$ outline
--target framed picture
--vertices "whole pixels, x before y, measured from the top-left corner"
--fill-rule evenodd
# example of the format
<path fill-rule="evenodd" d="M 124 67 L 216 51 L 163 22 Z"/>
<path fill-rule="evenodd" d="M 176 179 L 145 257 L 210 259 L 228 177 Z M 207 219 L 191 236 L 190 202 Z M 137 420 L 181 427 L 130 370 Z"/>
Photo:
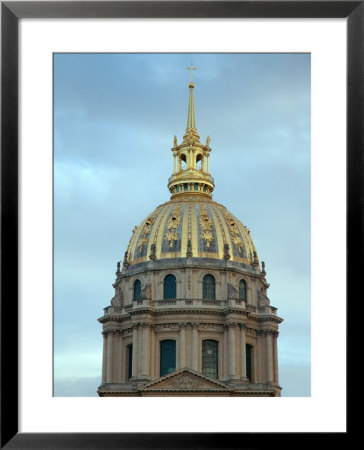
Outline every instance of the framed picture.
<path fill-rule="evenodd" d="M 237 448 L 243 437 L 245 447 L 274 438 L 296 439 L 295 434 L 338 433 L 337 438 L 346 439 L 346 304 L 355 294 L 364 263 L 357 247 L 362 238 L 362 94 L 363 2 L 117 2 L 2 2 L 2 169 L 1 384 L 1 445 L 10 448 L 132 448 L 162 447 Z M 72 227 L 66 227 L 85 205 L 81 194 L 72 211 L 60 210 L 60 197 L 68 188 L 62 168 L 63 152 L 72 152 L 75 161 L 92 149 L 92 126 L 80 131 L 76 115 L 84 112 L 61 107 L 77 92 L 89 99 L 96 82 L 99 90 L 94 108 L 109 108 L 118 80 L 130 91 L 137 89 L 138 66 L 148 63 L 156 77 L 144 89 L 140 88 L 138 108 L 125 107 L 125 111 L 142 123 L 147 94 L 160 86 L 159 96 L 176 70 L 163 74 L 168 66 L 183 66 L 184 73 L 191 59 L 199 61 L 212 80 L 217 67 L 225 64 L 225 80 L 233 92 L 233 79 L 226 68 L 233 66 L 241 78 L 240 65 L 262 71 L 269 69 L 279 97 L 278 86 L 292 82 L 292 92 L 285 100 L 293 104 L 297 88 L 306 100 L 306 119 L 298 118 L 311 145 L 311 190 L 312 234 L 311 245 L 312 317 L 309 305 L 301 308 L 308 317 L 305 346 L 312 340 L 307 373 L 312 371 L 312 377 L 291 377 L 292 393 L 277 399 L 223 398 L 100 398 L 95 395 L 99 384 L 95 378 L 94 397 L 83 378 L 71 388 L 72 360 L 79 365 L 94 364 L 82 342 L 91 340 L 82 321 L 93 322 L 92 334 L 100 324 L 89 313 L 90 290 L 83 289 L 102 250 L 85 253 L 96 260 L 81 271 L 78 247 L 82 232 L 67 251 L 67 241 L 71 242 Z M 293 217 L 289 228 L 298 241 L 287 257 L 296 266 L 310 258 L 302 253 L 302 233 L 294 232 Z M 142 162 L 148 155 L 137 151 L 129 152 L 112 153 L 122 160 L 130 157 L 143 175 Z M 66 121 L 73 145 L 58 145 L 58 132 Z M 168 107 L 168 96 L 160 101 L 159 111 L 145 112 L 152 124 Z M 66 337 L 75 349 L 70 359 L 63 358 L 59 342 Z M 302 347 L 292 334 L 291 352 L 305 365 Z M 226 187 L 240 170 L 238 161 L 221 182 Z M 92 189 L 95 175 L 85 165 L 83 173 L 88 190 Z M 117 81 L 102 77 L 101 66 L 110 74 L 117 66 L 121 71 Z M 304 212 L 301 218 L 296 226 L 309 228 L 310 213 Z M 130 202 L 124 202 L 133 221 L 141 220 Z M 298 282 L 292 302 L 299 303 L 303 289 Z M 130 196 L 132 176 L 126 184 L 119 183 L 125 195 Z M 99 332 L 95 355 L 101 359 L 102 336 Z M 225 370 L 218 359 L 207 374 Z M 194 123 L 191 105 L 192 68 L 191 64 L 189 124 Z M 151 133 L 144 121 L 141 129 L 147 143 Z M 110 204 L 122 215 L 126 214 L 117 203 L 118 194 Z M 105 135 L 98 148 L 115 145 Z M 155 180 L 165 185 L 154 162 Z M 216 333 L 209 330 L 210 355 Z M 268 95 L 262 78 L 260 91 L 262 98 Z M 99 303 L 101 316 L 108 299 L 102 298 Z M 77 283 L 59 274 L 72 272 Z M 300 137 L 297 133 L 292 148 L 299 148 Z M 136 76 L 121 72 L 130 65 Z M 169 360 L 164 361 L 163 375 L 168 374 Z M 175 185 L 169 187 L 173 197 L 179 194 Z M 69 178 L 81 176 L 66 168 Z M 260 136 L 266 147 L 274 141 Z M 253 175 L 244 175 L 251 185 L 255 182 Z M 93 224 L 83 223 L 85 235 Z M 138 251 L 133 255 L 142 259 L 142 245 Z M 208 164 L 201 155 L 195 163 Z M 107 164 L 106 155 L 95 164 Z M 283 316 L 278 300 L 272 302 Z M 305 210 L 296 198 L 295 208 Z M 214 98 L 213 89 L 203 99 Z M 140 423 L 134 419 L 144 410 Z M 174 238 L 169 231 L 168 248 Z M 185 30 L 200 30 L 195 36 Z M 331 348 L 333 331 L 337 342 Z M 254 111 L 246 109 L 247 120 Z M 227 410 L 222 418 L 215 412 Z M 108 91 L 105 83 L 116 84 Z M 249 128 L 239 127 L 246 136 Z M 259 54 L 259 62 L 249 63 Z M 170 329 L 168 346 L 174 335 Z M 117 252 L 124 251 L 115 241 Z M 229 90 L 224 91 L 227 106 Z M 329 407 L 334 399 L 337 408 Z M 105 178 L 98 181 L 105 187 Z M 204 149 L 209 148 L 209 136 Z"/>

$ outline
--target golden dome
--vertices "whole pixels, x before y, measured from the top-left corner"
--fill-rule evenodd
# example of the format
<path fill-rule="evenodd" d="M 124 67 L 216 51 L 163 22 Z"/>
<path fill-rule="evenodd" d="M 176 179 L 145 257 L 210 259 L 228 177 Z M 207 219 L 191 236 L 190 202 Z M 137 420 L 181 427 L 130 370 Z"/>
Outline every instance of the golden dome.
<path fill-rule="evenodd" d="M 191 80 L 189 84 L 189 99 L 186 132 L 180 145 L 174 136 L 173 157 L 173 173 L 168 182 L 168 187 L 171 193 L 171 200 L 161 205 L 138 226 L 133 231 L 123 263 L 124 267 L 152 260 L 158 260 L 172 258 L 210 258 L 234 261 L 255 267 L 259 265 L 257 254 L 248 229 L 222 205 L 212 201 L 212 192 L 214 188 L 214 181 L 209 172 L 210 137 L 207 137 L 205 146 L 202 144 L 196 129 L 193 91 L 195 86 L 192 80 L 192 65 L 191 68 Z"/>
<path fill-rule="evenodd" d="M 248 229 L 223 206 L 199 194 L 187 195 L 177 197 L 157 207 L 139 226 L 134 229 L 128 248 L 124 264 L 131 265 L 149 261 L 170 258 L 205 258 L 224 259 L 238 262 L 248 265 L 258 264 L 255 248 Z"/>

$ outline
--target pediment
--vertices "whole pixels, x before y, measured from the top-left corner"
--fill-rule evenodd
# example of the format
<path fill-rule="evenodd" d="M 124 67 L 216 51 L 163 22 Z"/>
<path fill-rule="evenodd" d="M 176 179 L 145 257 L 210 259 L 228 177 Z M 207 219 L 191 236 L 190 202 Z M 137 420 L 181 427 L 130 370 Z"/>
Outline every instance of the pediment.
<path fill-rule="evenodd" d="M 186 368 L 187 369 L 181 369 L 170 374 L 164 376 L 139 388 L 139 390 L 144 392 L 157 391 L 173 391 L 194 392 L 217 391 L 224 392 L 229 390 L 226 385 L 216 380 L 207 377 L 199 373 Z"/>

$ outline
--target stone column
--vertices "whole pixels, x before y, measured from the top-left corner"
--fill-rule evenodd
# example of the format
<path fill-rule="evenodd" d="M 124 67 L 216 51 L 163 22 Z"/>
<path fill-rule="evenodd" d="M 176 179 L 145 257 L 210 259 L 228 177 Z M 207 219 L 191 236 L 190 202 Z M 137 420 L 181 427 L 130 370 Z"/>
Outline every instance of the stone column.
<path fill-rule="evenodd" d="M 272 382 L 273 380 L 273 351 L 272 332 L 270 331 L 266 331 L 266 350 L 267 378 L 267 382 Z"/>
<path fill-rule="evenodd" d="M 240 343 L 241 347 L 240 372 L 240 377 L 245 380 L 247 379 L 246 370 L 246 343 L 245 328 L 243 324 L 240 324 Z"/>
<path fill-rule="evenodd" d="M 230 322 L 228 331 L 229 341 L 229 378 L 234 379 L 236 378 L 236 360 L 235 356 L 236 352 L 235 333 L 236 324 Z"/>
<path fill-rule="evenodd" d="M 120 346 L 121 338 L 120 331 L 116 331 L 114 332 L 113 341 L 113 374 L 112 376 L 113 382 L 120 382 L 121 368 L 121 344 Z"/>
<path fill-rule="evenodd" d="M 138 375 L 138 352 L 139 354 L 138 347 L 138 332 L 139 324 L 135 324 L 133 327 L 133 343 L 132 364 L 132 377 L 137 379 Z"/>
<path fill-rule="evenodd" d="M 107 358 L 106 379 L 106 383 L 111 383 L 113 374 L 112 375 L 113 369 L 113 331 L 109 331 L 107 337 Z"/>
<path fill-rule="evenodd" d="M 186 324 L 181 322 L 180 327 L 180 347 L 179 351 L 180 355 L 179 368 L 182 368 L 186 366 Z"/>
<path fill-rule="evenodd" d="M 156 376 L 156 372 L 155 365 L 156 364 L 155 357 L 155 327 L 152 323 L 150 329 L 150 376 L 152 377 Z"/>
<path fill-rule="evenodd" d="M 192 323 L 192 347 L 191 351 L 192 357 L 192 369 L 198 371 L 198 328 L 199 324 L 197 323 Z"/>
<path fill-rule="evenodd" d="M 124 341 L 122 334 L 119 331 L 119 357 L 118 355 L 119 360 L 118 367 L 119 365 L 118 377 L 116 381 L 117 382 L 121 382 L 125 381 L 125 369 L 126 359 Z"/>
<path fill-rule="evenodd" d="M 224 376 L 223 374 L 224 378 L 228 378 L 229 376 L 229 359 L 228 348 L 229 350 L 228 341 L 228 327 L 226 323 L 224 326 L 224 350 L 223 355 L 224 359 L 223 364 L 224 372 L 223 370 Z"/>
<path fill-rule="evenodd" d="M 209 174 L 209 155 L 207 155 L 207 168 L 206 173 Z"/>
<path fill-rule="evenodd" d="M 150 328 L 150 324 L 148 323 L 143 323 L 142 328 L 142 334 L 141 363 L 141 378 L 148 378 L 150 375 L 150 359 L 149 361 L 150 355 L 150 332 L 149 334 Z"/>
<path fill-rule="evenodd" d="M 278 332 L 275 332 L 273 338 L 273 347 L 274 365 L 274 380 L 276 384 L 279 384 L 278 369 L 278 353 L 277 344 Z"/>
<path fill-rule="evenodd" d="M 107 336 L 106 332 L 103 332 L 103 353 L 102 372 L 102 384 L 104 384 L 106 383 L 106 379 L 107 361 Z"/>

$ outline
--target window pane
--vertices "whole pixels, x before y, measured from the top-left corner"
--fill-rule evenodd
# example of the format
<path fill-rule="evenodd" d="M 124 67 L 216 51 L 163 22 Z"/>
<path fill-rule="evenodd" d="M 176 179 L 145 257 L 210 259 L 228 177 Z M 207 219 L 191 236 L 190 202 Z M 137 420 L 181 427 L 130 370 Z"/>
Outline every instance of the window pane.
<path fill-rule="evenodd" d="M 206 275 L 203 279 L 203 299 L 215 299 L 215 280 L 213 276 L 211 275 Z"/>
<path fill-rule="evenodd" d="M 204 340 L 202 343 L 202 373 L 209 377 L 214 378 L 218 378 L 218 342 L 213 340 Z"/>
<path fill-rule="evenodd" d="M 176 371 L 176 341 L 172 340 L 166 340 L 161 342 L 161 346 L 160 350 L 161 354 L 160 361 L 160 376 Z"/>
<path fill-rule="evenodd" d="M 141 298 L 141 284 L 140 280 L 136 280 L 134 284 L 134 300 L 140 300 Z"/>
<path fill-rule="evenodd" d="M 176 279 L 174 275 L 167 275 L 164 280 L 164 299 L 175 299 L 176 297 Z"/>
<path fill-rule="evenodd" d="M 132 376 L 132 359 L 133 345 L 131 344 L 130 343 L 127 347 L 127 352 L 128 370 L 128 378 L 130 379 Z"/>
<path fill-rule="evenodd" d="M 247 378 L 251 381 L 251 376 L 252 360 L 252 346 L 248 344 L 246 344 L 246 374 Z"/>
<path fill-rule="evenodd" d="M 239 299 L 242 300 L 246 301 L 246 284 L 245 280 L 240 280 L 239 285 Z"/>

